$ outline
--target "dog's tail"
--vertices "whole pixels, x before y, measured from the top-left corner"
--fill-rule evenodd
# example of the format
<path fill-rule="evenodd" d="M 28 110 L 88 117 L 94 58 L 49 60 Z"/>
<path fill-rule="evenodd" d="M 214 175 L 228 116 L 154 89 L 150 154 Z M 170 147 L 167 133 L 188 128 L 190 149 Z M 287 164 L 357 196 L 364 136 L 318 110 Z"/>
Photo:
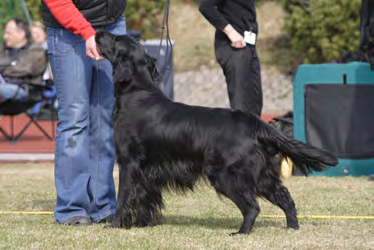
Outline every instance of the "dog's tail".
<path fill-rule="evenodd" d="M 314 171 L 320 172 L 329 166 L 336 166 L 338 163 L 338 159 L 331 154 L 325 151 L 312 146 L 293 139 L 284 135 L 279 131 L 275 128 L 269 125 L 262 121 L 259 121 L 258 125 L 257 136 L 258 141 L 266 147 L 266 148 L 275 149 L 274 153 L 280 152 L 283 156 L 287 156 L 292 160 L 294 164 L 304 175 L 308 175 L 310 173 Z"/>

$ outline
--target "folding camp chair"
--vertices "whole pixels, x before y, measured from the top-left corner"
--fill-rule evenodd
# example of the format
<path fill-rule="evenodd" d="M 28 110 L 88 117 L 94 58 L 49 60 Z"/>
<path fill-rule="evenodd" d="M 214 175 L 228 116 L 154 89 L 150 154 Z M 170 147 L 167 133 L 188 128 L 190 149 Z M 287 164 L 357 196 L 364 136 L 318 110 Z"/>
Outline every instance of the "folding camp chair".
<path fill-rule="evenodd" d="M 39 120 L 53 120 L 57 121 L 58 119 L 57 110 L 56 89 L 52 80 L 49 79 L 44 81 L 47 83 L 45 84 L 51 88 L 43 91 L 43 95 L 44 99 L 40 102 L 33 106 L 29 113 L 33 116 L 36 116 L 38 121 Z M 54 118 L 52 119 L 52 114 Z"/>
<path fill-rule="evenodd" d="M 36 118 L 36 115 L 31 114 L 30 111 L 34 105 L 43 101 L 54 102 L 55 100 L 55 96 L 46 96 L 44 93 L 51 90 L 52 88 L 49 84 L 43 85 L 28 84 L 29 93 L 27 99 L 22 101 L 14 99 L 10 99 L 5 102 L 0 104 L 0 115 L 6 116 L 10 116 L 10 134 L 1 127 L 0 128 L 0 133 L 3 134 L 6 139 L 7 140 L 12 143 L 16 143 L 20 137 L 24 134 L 31 124 L 34 124 L 49 140 L 53 141 L 55 138 L 55 117 L 51 114 L 51 133 L 47 133 L 47 132 L 40 124 Z M 15 133 L 15 125 L 14 120 L 16 116 L 21 114 L 26 115 L 29 119 L 27 123 L 19 132 Z M 53 112 L 50 113 L 53 114 Z"/>

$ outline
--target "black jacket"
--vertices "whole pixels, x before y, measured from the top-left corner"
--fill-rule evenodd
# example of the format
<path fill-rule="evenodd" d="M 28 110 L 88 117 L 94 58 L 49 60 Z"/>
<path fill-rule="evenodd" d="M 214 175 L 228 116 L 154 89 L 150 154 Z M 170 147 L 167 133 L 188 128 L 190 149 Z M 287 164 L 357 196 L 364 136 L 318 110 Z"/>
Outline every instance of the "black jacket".
<path fill-rule="evenodd" d="M 362 0 L 362 4 L 360 14 L 360 30 L 361 34 L 360 39 L 360 47 L 363 51 L 367 50 L 370 44 L 370 38 L 374 40 L 374 1 L 372 0 Z"/>
<path fill-rule="evenodd" d="M 359 46 L 361 51 L 366 52 L 372 70 L 374 70 L 374 15 L 374 1 L 372 0 L 362 0 L 362 4 L 360 14 L 360 46 Z"/>
<path fill-rule="evenodd" d="M 17 84 L 29 83 L 36 84 L 44 84 L 41 77 L 47 65 L 47 56 L 43 48 L 35 44 L 32 45 L 28 44 L 17 50 L 12 53 L 12 49 L 8 48 L 3 44 L 0 44 L 0 73 L 7 82 Z"/>
<path fill-rule="evenodd" d="M 231 24 L 235 30 L 239 33 L 243 35 L 245 30 L 246 31 L 252 30 L 254 33 L 258 33 L 258 27 L 256 17 L 255 0 L 202 0 L 199 6 L 199 10 L 202 14 L 216 29 L 219 36 L 227 39 L 222 30 L 226 25 Z"/>
<path fill-rule="evenodd" d="M 86 19 L 93 27 L 98 26 L 106 25 L 112 23 L 125 11 L 127 4 L 127 0 L 73 0 L 73 2 L 78 9 Z M 53 16 L 43 0 L 42 0 L 42 15 L 45 25 L 51 27 L 57 28 L 62 27 L 59 23 Z"/>

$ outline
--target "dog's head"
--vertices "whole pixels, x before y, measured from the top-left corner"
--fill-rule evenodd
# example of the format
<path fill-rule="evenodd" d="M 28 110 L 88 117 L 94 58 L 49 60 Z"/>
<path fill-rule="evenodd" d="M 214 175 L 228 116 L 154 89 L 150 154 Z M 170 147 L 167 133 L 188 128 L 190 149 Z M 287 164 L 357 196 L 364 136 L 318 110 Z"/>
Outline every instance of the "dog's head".
<path fill-rule="evenodd" d="M 154 83 L 155 82 L 159 81 L 161 77 L 157 69 L 156 59 L 148 55 L 140 43 L 130 36 L 125 35 L 119 36 L 114 35 L 104 30 L 99 30 L 96 35 L 97 48 L 101 55 L 110 61 L 113 67 L 114 75 L 113 75 L 115 83 L 126 83 L 130 82 L 135 74 L 142 74 L 149 75 Z"/>

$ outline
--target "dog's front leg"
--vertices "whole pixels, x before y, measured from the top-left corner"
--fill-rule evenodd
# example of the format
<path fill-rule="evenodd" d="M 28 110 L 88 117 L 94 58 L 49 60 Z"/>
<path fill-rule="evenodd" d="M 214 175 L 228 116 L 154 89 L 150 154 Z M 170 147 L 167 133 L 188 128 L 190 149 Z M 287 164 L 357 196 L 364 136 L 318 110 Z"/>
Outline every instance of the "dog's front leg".
<path fill-rule="evenodd" d="M 114 218 L 111 224 L 104 227 L 105 228 L 118 228 L 123 227 L 130 228 L 132 224 L 132 220 L 131 206 L 134 199 L 135 185 L 133 178 L 133 174 L 134 170 L 138 167 L 138 163 L 136 161 L 132 161 L 128 159 L 120 159 L 119 157 L 118 162 L 120 170 L 119 173 L 119 183 L 117 201 L 116 210 Z"/>

